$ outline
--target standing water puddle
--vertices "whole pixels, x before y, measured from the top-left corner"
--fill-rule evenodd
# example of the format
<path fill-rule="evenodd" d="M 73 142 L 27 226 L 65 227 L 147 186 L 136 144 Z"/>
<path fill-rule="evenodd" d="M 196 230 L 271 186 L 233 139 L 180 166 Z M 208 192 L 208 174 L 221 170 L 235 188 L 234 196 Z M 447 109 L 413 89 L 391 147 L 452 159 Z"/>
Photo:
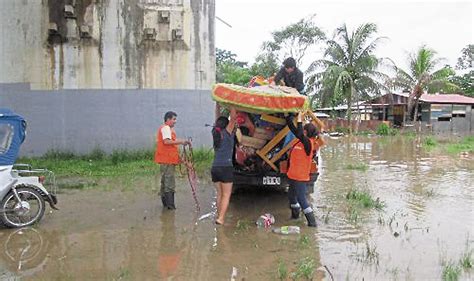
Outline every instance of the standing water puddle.
<path fill-rule="evenodd" d="M 124 190 L 108 190 L 66 191 L 59 196 L 61 211 L 47 214 L 40 224 L 32 228 L 17 230 L 0 229 L 0 280 L 152 280 L 276 280 L 282 277 L 305 280 L 305 276 L 313 276 L 313 280 L 331 280 L 330 271 L 335 280 L 440 280 L 445 263 L 452 261 L 456 264 L 465 252 L 473 249 L 474 221 L 474 159 L 425 153 L 414 140 L 404 138 L 344 138 L 331 141 L 323 150 L 322 174 L 311 198 L 317 210 L 319 228 L 314 229 L 306 228 L 303 219 L 295 223 L 303 228 L 300 235 L 281 236 L 255 227 L 254 221 L 263 213 L 273 213 L 277 226 L 295 224 L 289 217 L 288 204 L 284 193 L 269 191 L 239 193 L 233 196 L 225 227 L 215 227 L 213 217 L 205 214 L 213 211 L 214 190 L 211 184 L 203 179 L 198 193 L 202 211 L 197 215 L 188 183 L 184 181 L 178 182 L 177 211 L 163 211 L 159 198 L 151 189 L 155 187 L 151 178 L 141 178 L 131 182 Z M 366 191 L 385 206 L 381 209 L 353 208 L 345 197 L 350 190 Z M 474 277 L 473 272 L 461 271 L 460 280 L 468 280 Z"/>

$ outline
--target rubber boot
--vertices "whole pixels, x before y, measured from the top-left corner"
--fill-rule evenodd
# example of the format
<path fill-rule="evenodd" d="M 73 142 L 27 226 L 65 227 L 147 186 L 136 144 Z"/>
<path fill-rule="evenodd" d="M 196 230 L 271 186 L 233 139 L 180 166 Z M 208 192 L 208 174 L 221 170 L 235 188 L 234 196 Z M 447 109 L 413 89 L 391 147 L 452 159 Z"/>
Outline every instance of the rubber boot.
<path fill-rule="evenodd" d="M 298 208 L 290 207 L 291 211 L 291 219 L 299 219 L 300 214 L 301 210 L 301 208 Z"/>
<path fill-rule="evenodd" d="M 162 194 L 161 196 L 161 200 L 164 208 L 167 208 L 168 206 L 166 199 L 165 194 Z"/>
<path fill-rule="evenodd" d="M 168 209 L 172 210 L 176 209 L 175 205 L 174 196 L 174 192 L 165 192 L 165 196 L 166 206 Z"/>
<path fill-rule="evenodd" d="M 308 223 L 308 227 L 317 227 L 316 221 L 315 217 L 314 212 L 308 212 L 310 213 L 305 213 L 305 217 L 306 217 Z"/>

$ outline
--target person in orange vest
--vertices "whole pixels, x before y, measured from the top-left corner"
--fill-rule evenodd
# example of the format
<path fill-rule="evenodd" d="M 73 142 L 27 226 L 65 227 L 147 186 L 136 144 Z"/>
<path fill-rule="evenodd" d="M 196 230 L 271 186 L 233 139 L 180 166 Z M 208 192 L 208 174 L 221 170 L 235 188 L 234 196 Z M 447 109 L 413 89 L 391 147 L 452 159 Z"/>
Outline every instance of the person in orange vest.
<path fill-rule="evenodd" d="M 175 167 L 180 163 L 179 150 L 179 145 L 187 145 L 191 143 L 186 140 L 177 138 L 174 128 L 177 121 L 177 113 L 168 110 L 164 116 L 164 124 L 158 129 L 157 138 L 157 143 L 154 160 L 158 164 L 160 165 L 161 179 L 161 187 L 160 194 L 163 205 L 166 208 L 172 210 L 176 209 L 174 197 L 175 189 Z"/>
<path fill-rule="evenodd" d="M 287 174 L 290 186 L 288 192 L 288 197 L 291 210 L 291 219 L 298 219 L 301 209 L 302 209 L 308 223 L 308 227 L 317 227 L 313 210 L 306 198 L 307 183 L 310 179 L 311 164 L 313 159 L 313 154 L 315 150 L 314 138 L 318 135 L 317 127 L 313 124 L 309 123 L 303 126 L 302 123 L 303 119 L 303 115 L 300 111 L 297 118 L 297 128 L 294 124 L 293 117 L 290 115 L 286 117 L 287 124 L 292 132 L 296 137 L 298 141 L 293 147 L 290 152 L 289 159 L 289 166 Z"/>

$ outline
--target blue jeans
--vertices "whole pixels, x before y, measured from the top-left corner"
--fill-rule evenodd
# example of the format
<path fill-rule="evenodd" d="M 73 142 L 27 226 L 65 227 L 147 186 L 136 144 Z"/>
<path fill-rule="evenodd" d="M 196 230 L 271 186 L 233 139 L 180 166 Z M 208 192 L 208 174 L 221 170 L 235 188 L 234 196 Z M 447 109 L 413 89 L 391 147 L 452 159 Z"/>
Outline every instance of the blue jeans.
<path fill-rule="evenodd" d="M 288 192 L 288 197 L 291 209 L 292 208 L 297 208 L 301 207 L 304 213 L 308 213 L 313 212 L 313 210 L 306 198 L 307 183 L 306 182 L 302 182 L 289 179 L 289 184 L 290 186 Z"/>

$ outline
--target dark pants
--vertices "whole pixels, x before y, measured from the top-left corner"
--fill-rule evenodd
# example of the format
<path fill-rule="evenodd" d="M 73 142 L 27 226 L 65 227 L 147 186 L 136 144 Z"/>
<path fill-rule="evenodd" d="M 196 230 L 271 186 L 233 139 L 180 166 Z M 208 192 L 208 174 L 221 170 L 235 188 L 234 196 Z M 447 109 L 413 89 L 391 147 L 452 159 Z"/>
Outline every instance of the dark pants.
<path fill-rule="evenodd" d="M 175 166 L 177 165 L 165 164 L 160 164 L 161 180 L 161 186 L 160 195 L 164 195 L 164 193 L 171 192 L 175 193 Z"/>
<path fill-rule="evenodd" d="M 290 186 L 288 192 L 288 197 L 290 205 L 293 208 L 297 208 L 301 207 L 301 208 L 305 214 L 309 213 L 313 211 L 311 206 L 308 202 L 306 198 L 307 183 L 306 182 L 302 182 L 289 179 L 289 184 Z"/>

